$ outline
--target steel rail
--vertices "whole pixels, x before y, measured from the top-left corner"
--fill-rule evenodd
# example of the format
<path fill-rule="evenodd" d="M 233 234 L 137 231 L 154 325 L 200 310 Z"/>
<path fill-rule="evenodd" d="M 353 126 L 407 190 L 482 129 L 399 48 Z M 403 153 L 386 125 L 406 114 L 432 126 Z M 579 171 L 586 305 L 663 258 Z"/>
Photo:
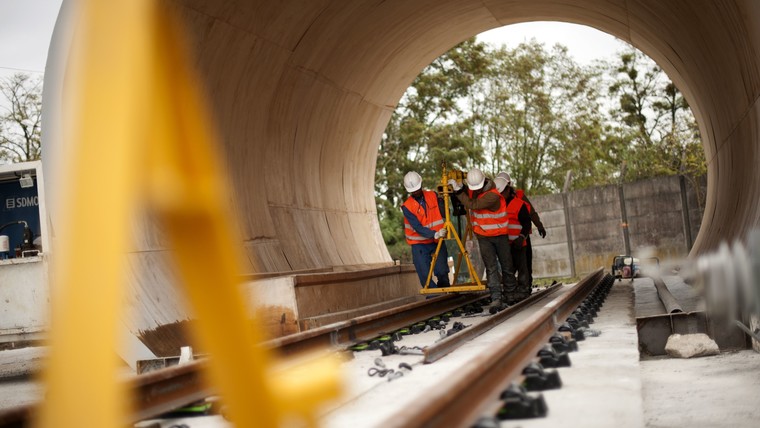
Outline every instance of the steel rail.
<path fill-rule="evenodd" d="M 133 377 L 126 381 L 128 385 L 127 390 L 132 391 L 133 403 L 133 409 L 127 422 L 134 423 L 153 417 L 201 400 L 214 394 L 213 390 L 202 380 L 205 360 L 195 360 L 186 364 L 169 367 Z M 34 403 L 5 409 L 0 411 L 0 428 L 30 427 L 39 403 Z"/>
<path fill-rule="evenodd" d="M 130 422 L 134 423 L 160 415 L 201 400 L 214 394 L 214 390 L 204 381 L 203 374 L 206 370 L 205 365 L 207 361 L 203 359 L 146 373 L 130 379 L 128 389 L 133 392 L 134 404 Z"/>
<path fill-rule="evenodd" d="M 482 334 L 500 324 L 518 313 L 524 308 L 557 291 L 561 288 L 562 284 L 560 283 L 551 286 L 539 292 L 534 294 L 518 303 L 507 308 L 491 316 L 485 321 L 468 328 L 462 330 L 453 335 L 446 338 L 439 342 L 425 348 L 423 362 L 426 363 L 432 363 L 442 358 L 468 341 Z"/>
<path fill-rule="evenodd" d="M 403 420 L 403 426 L 414 427 L 471 426 L 498 397 L 501 391 L 506 388 L 513 379 L 520 375 L 524 366 L 533 359 L 557 328 L 601 281 L 604 271 L 600 268 L 579 282 L 567 292 L 540 309 L 519 325 L 514 335 L 497 344 L 487 353 L 482 353 L 469 361 L 467 365 L 450 377 L 424 393 L 425 399 L 418 402 L 413 406 L 407 406 L 387 420 L 380 426 L 397 426 Z"/>
<path fill-rule="evenodd" d="M 486 298 L 486 296 L 458 295 L 449 295 L 421 301 L 363 316 L 347 321 L 335 323 L 303 332 L 268 341 L 260 344 L 284 355 L 291 355 L 324 349 L 338 349 L 388 333 L 392 332 L 417 322 Z M 132 391 L 134 407 L 129 422 L 136 422 L 154 417 L 213 395 L 213 390 L 203 382 L 202 376 L 205 360 L 196 360 L 182 365 L 173 366 L 135 376 L 128 381 L 128 390 Z M 4 428 L 29 426 L 36 408 L 36 403 L 0 410 L 0 427 Z"/>
<path fill-rule="evenodd" d="M 390 333 L 419 321 L 427 319 L 486 298 L 483 294 L 474 297 L 470 295 L 450 295 L 416 302 L 362 316 L 349 320 L 339 322 L 278 338 L 265 342 L 261 345 L 274 349 L 281 355 L 288 355 L 328 348 L 345 347 L 364 341 L 369 340 L 380 335 Z"/>

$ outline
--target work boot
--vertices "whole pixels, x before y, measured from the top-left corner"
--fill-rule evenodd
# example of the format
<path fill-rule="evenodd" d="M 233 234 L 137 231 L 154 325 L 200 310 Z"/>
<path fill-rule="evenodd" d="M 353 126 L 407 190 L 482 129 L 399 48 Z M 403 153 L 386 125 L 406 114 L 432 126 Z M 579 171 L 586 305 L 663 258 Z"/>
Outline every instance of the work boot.
<path fill-rule="evenodd" d="M 511 293 L 507 293 L 506 295 L 505 293 L 505 301 L 507 305 L 513 305 L 517 302 L 519 301 L 516 294 Z"/>
<path fill-rule="evenodd" d="M 504 304 L 501 298 L 492 298 L 489 307 L 488 306 L 489 313 L 493 314 L 499 311 L 504 308 Z"/>
<path fill-rule="evenodd" d="M 523 293 L 517 293 L 512 296 L 511 298 L 506 301 L 511 305 L 518 303 L 526 299 L 530 296 L 530 292 L 524 293 L 526 292 L 521 292 Z"/>

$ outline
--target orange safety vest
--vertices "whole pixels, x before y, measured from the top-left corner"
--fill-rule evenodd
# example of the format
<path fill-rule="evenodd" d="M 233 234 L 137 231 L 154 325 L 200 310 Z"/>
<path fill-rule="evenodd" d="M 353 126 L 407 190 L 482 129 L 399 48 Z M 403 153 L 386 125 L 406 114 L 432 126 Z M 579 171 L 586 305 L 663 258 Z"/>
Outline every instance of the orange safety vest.
<path fill-rule="evenodd" d="M 530 211 L 530 206 L 524 199 L 524 190 L 520 189 L 519 189 L 514 193 L 516 193 L 516 197 L 524 202 Z"/>
<path fill-rule="evenodd" d="M 516 197 L 524 202 L 529 213 L 531 212 L 531 206 L 528 202 L 524 200 L 524 190 L 520 189 L 516 191 Z M 532 222 L 528 233 L 532 235 Z"/>
<path fill-rule="evenodd" d="M 424 227 L 437 231 L 443 228 L 444 221 L 439 209 L 438 198 L 435 192 L 426 190 L 422 190 L 426 204 L 427 211 L 411 196 L 404 202 L 403 206 L 413 213 Z M 417 233 L 404 216 L 405 235 L 407 243 L 411 245 L 418 244 L 427 244 L 436 242 L 436 239 L 427 238 Z"/>
<path fill-rule="evenodd" d="M 491 211 L 486 209 L 476 210 L 471 210 L 471 215 L 473 230 L 474 233 L 484 236 L 495 236 L 506 235 L 508 232 L 508 222 L 505 198 L 500 194 L 495 187 L 490 190 L 482 193 L 477 197 L 479 198 L 487 193 L 492 192 L 499 196 L 500 206 L 497 211 Z M 469 195 L 472 198 L 473 191 L 468 189 Z"/>
<path fill-rule="evenodd" d="M 518 197 L 514 197 L 507 206 L 506 208 L 508 220 L 508 234 L 510 242 L 515 240 L 520 235 L 522 228 L 519 219 L 519 212 L 523 205 L 528 205 Z M 526 246 L 527 242 L 524 240 L 522 246 Z"/>

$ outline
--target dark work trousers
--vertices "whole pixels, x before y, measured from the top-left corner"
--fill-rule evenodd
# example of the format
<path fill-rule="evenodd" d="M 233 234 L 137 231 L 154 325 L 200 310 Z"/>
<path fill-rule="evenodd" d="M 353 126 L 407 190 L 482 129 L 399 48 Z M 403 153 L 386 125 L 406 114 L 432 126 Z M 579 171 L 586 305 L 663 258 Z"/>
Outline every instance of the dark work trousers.
<path fill-rule="evenodd" d="M 529 284 L 532 288 L 533 283 L 532 268 L 533 253 L 531 241 L 529 233 L 526 239 L 527 244 L 526 249 L 526 257 L 527 269 L 529 276 Z"/>
<path fill-rule="evenodd" d="M 430 243 L 428 244 L 415 244 L 411 245 L 412 253 L 412 259 L 422 287 L 424 287 L 430 270 L 431 262 L 438 243 Z M 442 242 L 442 247 L 438 255 L 433 273 L 435 278 L 437 278 L 437 285 L 433 281 L 432 277 L 429 288 L 446 287 L 450 285 L 448 274 L 449 270 L 448 265 L 448 257 L 446 245 Z"/>
<path fill-rule="evenodd" d="M 504 235 L 492 237 L 478 235 L 477 239 L 482 258 L 486 268 L 487 283 L 492 299 L 503 299 L 504 291 L 516 288 L 515 271 L 513 265 L 508 236 Z"/>
<path fill-rule="evenodd" d="M 517 285 L 514 293 L 507 293 L 514 295 L 508 297 L 514 297 L 520 299 L 524 298 L 530 295 L 531 291 L 531 286 L 529 280 L 530 277 L 527 265 L 527 247 L 516 247 L 512 246 L 511 251 L 514 265 L 517 272 Z"/>

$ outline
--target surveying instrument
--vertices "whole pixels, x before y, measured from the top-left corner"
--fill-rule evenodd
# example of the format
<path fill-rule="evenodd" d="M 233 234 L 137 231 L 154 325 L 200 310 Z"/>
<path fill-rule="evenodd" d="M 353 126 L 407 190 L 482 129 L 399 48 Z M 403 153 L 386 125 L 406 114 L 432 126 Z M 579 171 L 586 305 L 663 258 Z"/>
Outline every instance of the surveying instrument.
<path fill-rule="evenodd" d="M 439 194 L 443 196 L 445 211 L 445 222 L 443 227 L 447 232 L 446 238 L 439 239 L 433 256 L 425 285 L 420 291 L 421 294 L 434 294 L 460 292 L 469 292 L 484 291 L 485 287 L 481 282 L 473 266 L 468 252 L 465 248 L 451 220 L 450 207 L 452 205 L 451 198 L 453 191 L 448 184 L 448 180 L 453 179 L 461 183 L 466 177 L 466 173 L 458 170 L 447 171 L 446 163 L 442 162 L 442 172 L 441 181 L 437 190 Z M 445 245 L 444 240 L 454 239 L 456 242 L 460 251 L 457 257 L 454 276 L 451 286 L 438 288 L 430 288 L 433 273 L 442 245 Z M 457 284 L 462 258 L 466 262 L 471 282 Z M 469 212 L 467 212 L 467 218 L 465 235 L 465 239 L 471 239 L 473 235 Z"/>

